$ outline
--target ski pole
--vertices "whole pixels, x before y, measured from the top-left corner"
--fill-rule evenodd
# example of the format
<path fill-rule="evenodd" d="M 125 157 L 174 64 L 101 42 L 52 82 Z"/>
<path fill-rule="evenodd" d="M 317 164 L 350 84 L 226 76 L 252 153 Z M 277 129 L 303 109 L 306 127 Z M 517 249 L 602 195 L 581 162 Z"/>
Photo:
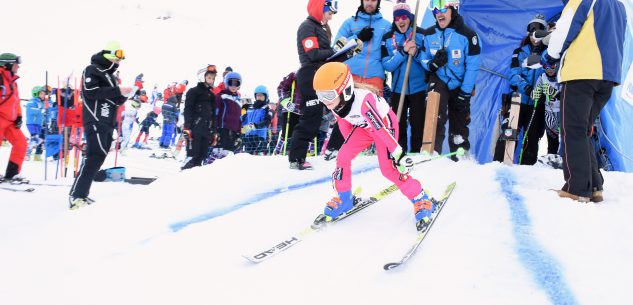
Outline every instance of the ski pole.
<path fill-rule="evenodd" d="M 286 129 L 285 133 L 284 138 L 283 152 L 282 155 L 286 156 L 286 151 L 288 136 L 289 123 L 290 115 L 290 111 L 288 111 L 287 114 Z M 296 80 L 293 80 L 291 87 L 291 96 L 290 94 L 291 102 L 295 103 L 294 102 L 294 92 Z"/>

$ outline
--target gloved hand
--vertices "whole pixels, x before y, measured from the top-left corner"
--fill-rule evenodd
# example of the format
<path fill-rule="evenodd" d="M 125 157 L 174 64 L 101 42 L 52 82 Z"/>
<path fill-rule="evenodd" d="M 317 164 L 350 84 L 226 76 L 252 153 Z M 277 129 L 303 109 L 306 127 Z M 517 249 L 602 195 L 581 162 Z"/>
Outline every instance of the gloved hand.
<path fill-rule="evenodd" d="M 22 125 L 23 121 L 22 120 L 22 116 L 17 116 L 16 120 L 14 122 L 14 126 L 18 129 L 20 129 Z"/>
<path fill-rule="evenodd" d="M 554 69 L 556 68 L 556 64 L 558 61 L 558 60 L 551 57 L 548 53 L 549 52 L 544 52 L 542 56 L 541 57 L 540 62 L 543 68 L 546 69 Z"/>
<path fill-rule="evenodd" d="M 253 130 L 255 129 L 255 128 L 254 124 L 250 123 L 252 124 L 247 124 L 243 126 L 242 127 L 241 132 L 242 130 L 242 134 L 247 134 Z"/>
<path fill-rule="evenodd" d="M 341 50 L 347 43 L 347 38 L 345 37 L 341 37 L 337 39 L 333 47 L 334 51 L 337 52 Z"/>
<path fill-rule="evenodd" d="M 524 88 L 524 91 L 527 96 L 532 96 L 532 93 L 534 88 L 530 85 L 526 85 Z"/>
<path fill-rule="evenodd" d="M 434 57 L 429 63 L 429 68 L 431 72 L 435 72 L 440 68 L 447 64 L 448 60 L 448 54 L 446 50 L 445 49 L 441 49 L 436 52 L 436 53 Z"/>
<path fill-rule="evenodd" d="M 470 104 L 471 94 L 460 90 L 460 92 L 459 92 L 456 100 L 457 102 L 456 106 L 458 111 L 462 111 L 470 108 Z"/>
<path fill-rule="evenodd" d="M 402 174 L 407 174 L 411 172 L 414 166 L 414 162 L 412 158 L 405 153 L 399 145 L 392 154 L 392 162 L 394 167 Z"/>
<path fill-rule="evenodd" d="M 532 90 L 532 91 L 530 96 L 532 100 L 536 101 L 540 99 L 541 98 L 542 90 L 540 86 L 537 87 Z"/>
<path fill-rule="evenodd" d="M 368 41 L 373 37 L 373 33 L 374 29 L 371 27 L 364 27 L 357 35 L 357 36 L 360 40 L 364 42 Z"/>
<path fill-rule="evenodd" d="M 295 112 L 296 105 L 293 103 L 291 98 L 289 97 L 280 101 L 280 105 L 289 112 Z"/>

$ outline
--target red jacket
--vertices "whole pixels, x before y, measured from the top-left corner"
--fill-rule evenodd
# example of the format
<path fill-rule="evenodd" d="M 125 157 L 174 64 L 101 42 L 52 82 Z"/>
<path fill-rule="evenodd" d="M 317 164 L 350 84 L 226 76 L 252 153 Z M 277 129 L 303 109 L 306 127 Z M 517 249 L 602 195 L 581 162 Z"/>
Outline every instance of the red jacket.
<path fill-rule="evenodd" d="M 10 121 L 15 121 L 17 117 L 22 115 L 17 82 L 16 82 L 19 76 L 13 75 L 10 71 L 3 67 L 0 67 L 0 78 L 1 76 L 0 85 L 3 87 L 0 87 L 0 118 Z"/>
<path fill-rule="evenodd" d="M 186 85 L 184 84 L 178 84 L 175 88 L 175 94 L 183 94 L 186 90 Z"/>

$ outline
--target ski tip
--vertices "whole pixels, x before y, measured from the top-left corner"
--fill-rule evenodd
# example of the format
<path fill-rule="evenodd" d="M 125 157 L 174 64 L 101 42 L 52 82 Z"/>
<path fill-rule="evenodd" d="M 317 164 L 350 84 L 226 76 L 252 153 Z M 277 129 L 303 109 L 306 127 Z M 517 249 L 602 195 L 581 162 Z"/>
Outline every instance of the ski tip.
<path fill-rule="evenodd" d="M 383 266 L 383 269 L 387 271 L 391 270 L 399 266 L 401 264 L 399 263 L 388 263 Z"/>

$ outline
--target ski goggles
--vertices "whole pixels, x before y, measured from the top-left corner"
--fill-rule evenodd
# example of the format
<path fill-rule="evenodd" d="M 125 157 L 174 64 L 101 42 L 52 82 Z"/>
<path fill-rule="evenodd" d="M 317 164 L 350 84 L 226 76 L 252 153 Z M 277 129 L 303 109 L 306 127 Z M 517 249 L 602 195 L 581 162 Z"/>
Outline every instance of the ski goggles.
<path fill-rule="evenodd" d="M 442 13 L 446 13 L 449 7 L 451 6 L 455 6 L 459 5 L 459 1 L 453 0 L 431 0 L 429 9 L 432 10 L 434 15 L 435 15 L 441 12 Z"/>
<path fill-rule="evenodd" d="M 207 70 L 207 71 L 212 73 L 217 74 L 217 69 L 215 65 L 209 64 L 208 63 Z"/>
<path fill-rule="evenodd" d="M 326 91 L 316 91 L 317 97 L 319 101 L 322 101 L 327 100 L 325 101 L 331 102 L 334 100 L 335 100 L 338 95 L 336 91 L 337 90 L 328 90 Z"/>
<path fill-rule="evenodd" d="M 238 87 L 241 85 L 241 81 L 238 79 L 229 79 L 227 82 L 229 86 Z"/>
<path fill-rule="evenodd" d="M 123 60 L 125 59 L 125 55 L 123 50 L 121 49 L 117 49 L 119 50 L 104 50 L 104 54 L 108 54 L 112 55 L 121 60 Z"/>
<path fill-rule="evenodd" d="M 334 0 L 336 1 L 325 1 L 324 8 L 324 13 L 331 10 L 332 14 L 336 14 L 338 11 L 338 1 Z"/>
<path fill-rule="evenodd" d="M 0 59 L 1 64 L 2 63 L 16 64 L 22 64 L 22 61 L 20 56 L 16 56 L 15 58 L 7 59 Z"/>

